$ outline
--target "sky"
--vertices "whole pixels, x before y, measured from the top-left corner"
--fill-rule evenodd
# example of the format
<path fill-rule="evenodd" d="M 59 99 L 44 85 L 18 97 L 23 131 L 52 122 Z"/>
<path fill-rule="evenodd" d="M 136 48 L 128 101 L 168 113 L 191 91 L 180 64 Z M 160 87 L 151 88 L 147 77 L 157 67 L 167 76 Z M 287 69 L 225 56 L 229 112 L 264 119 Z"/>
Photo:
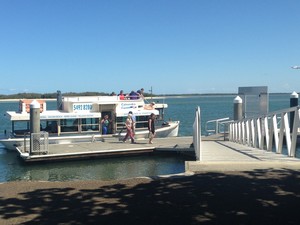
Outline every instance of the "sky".
<path fill-rule="evenodd" d="M 58 90 L 64 92 L 81 92 L 92 91 L 110 93 L 122 90 L 126 93 L 143 88 L 149 93 L 152 87 L 153 94 L 238 93 L 238 87 L 257 86 L 268 86 L 268 91 L 289 93 L 300 91 L 300 70 L 290 68 L 300 65 L 300 0 L 133 0 L 0 0 L 0 94 L 10 94 L 27 92 L 52 93 Z"/>

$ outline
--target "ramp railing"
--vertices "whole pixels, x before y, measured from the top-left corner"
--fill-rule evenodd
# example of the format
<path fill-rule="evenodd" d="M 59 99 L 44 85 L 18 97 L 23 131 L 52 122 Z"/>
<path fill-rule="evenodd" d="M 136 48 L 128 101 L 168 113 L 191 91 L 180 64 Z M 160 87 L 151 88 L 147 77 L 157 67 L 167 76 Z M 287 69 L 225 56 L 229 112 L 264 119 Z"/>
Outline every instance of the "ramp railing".
<path fill-rule="evenodd" d="M 273 112 L 263 115 L 256 117 L 248 118 L 238 121 L 234 121 L 229 124 L 229 140 L 235 142 L 252 147 L 262 149 L 269 151 L 273 151 L 274 148 L 276 153 L 284 154 L 283 153 L 284 146 L 287 150 L 287 155 L 291 157 L 296 157 L 296 147 L 299 127 L 300 125 L 300 107 L 298 106 Z"/>
<path fill-rule="evenodd" d="M 217 134 L 226 132 L 226 129 L 224 125 L 225 124 L 224 122 L 229 120 L 229 117 L 225 117 L 227 118 L 222 118 L 218 119 L 210 120 L 205 123 L 205 127 L 206 135 Z"/>
<path fill-rule="evenodd" d="M 195 119 L 193 125 L 193 142 L 196 158 L 197 161 L 201 161 L 202 159 L 201 142 L 201 120 L 200 113 L 200 109 L 199 105 L 196 109 L 195 115 Z"/>

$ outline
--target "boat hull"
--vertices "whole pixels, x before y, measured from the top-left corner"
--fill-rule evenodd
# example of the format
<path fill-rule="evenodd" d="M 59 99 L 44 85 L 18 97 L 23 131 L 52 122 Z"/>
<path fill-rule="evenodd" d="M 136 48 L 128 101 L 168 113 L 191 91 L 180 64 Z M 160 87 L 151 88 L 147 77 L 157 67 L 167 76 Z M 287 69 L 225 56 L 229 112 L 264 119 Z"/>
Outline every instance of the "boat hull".
<path fill-rule="evenodd" d="M 168 125 L 160 126 L 161 127 L 156 127 L 155 137 L 159 138 L 170 137 L 174 137 L 178 136 L 179 126 L 180 122 L 178 121 L 171 121 L 173 122 L 169 122 Z M 144 129 L 144 130 L 137 131 L 135 134 L 135 139 L 142 139 L 149 138 L 149 133 L 148 129 Z M 121 139 L 125 137 L 126 133 L 125 131 L 117 135 L 113 135 L 120 138 L 118 139 Z"/>
<path fill-rule="evenodd" d="M 121 132 L 123 133 L 112 135 L 106 135 L 96 134 L 84 135 L 62 136 L 53 136 L 48 138 L 49 142 L 49 144 L 69 144 L 82 142 L 86 142 L 105 141 L 105 138 L 109 138 L 114 137 L 121 139 L 122 137 L 123 139 L 126 134 L 125 132 Z M 168 123 L 169 124 L 164 126 L 158 127 L 156 129 L 156 137 L 160 138 L 167 137 L 174 137 L 178 136 L 179 126 L 180 122 L 178 121 L 173 121 Z M 24 138 L 2 138 L 1 137 L 0 142 L 6 149 L 11 150 L 16 150 L 16 147 L 24 146 Z M 148 138 L 149 132 L 149 131 L 145 129 L 146 130 L 137 131 L 135 134 L 135 138 L 138 139 Z M 26 141 L 26 145 L 29 149 L 30 142 L 29 138 L 27 138 Z"/>

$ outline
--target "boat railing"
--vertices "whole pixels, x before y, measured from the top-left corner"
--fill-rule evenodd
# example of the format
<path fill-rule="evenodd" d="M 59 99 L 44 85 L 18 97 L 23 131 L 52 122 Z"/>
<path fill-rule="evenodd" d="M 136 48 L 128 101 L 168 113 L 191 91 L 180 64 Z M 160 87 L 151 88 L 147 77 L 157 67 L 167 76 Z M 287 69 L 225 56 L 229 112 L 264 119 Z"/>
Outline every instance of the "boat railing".
<path fill-rule="evenodd" d="M 14 133 L 11 131 L 9 131 L 5 130 L 4 133 L 4 137 L 7 138 L 13 138 L 14 137 Z"/>
<path fill-rule="evenodd" d="M 296 147 L 298 135 L 300 124 L 300 107 L 299 106 L 268 113 L 265 115 L 254 117 L 247 118 L 229 123 L 229 141 L 235 142 L 252 147 L 262 149 L 269 151 L 274 151 L 280 154 L 286 154 L 289 156 L 294 157 L 296 156 Z M 286 153 L 283 150 L 286 149 Z"/>
<path fill-rule="evenodd" d="M 24 152 L 28 152 L 31 154 L 46 154 L 48 153 L 49 139 L 48 140 L 49 135 L 48 132 L 42 131 L 43 132 L 35 133 L 25 133 L 24 136 Z"/>
<path fill-rule="evenodd" d="M 201 161 L 202 159 L 201 140 L 201 119 L 200 108 L 199 105 L 196 109 L 194 122 L 193 125 L 193 144 L 195 152 L 196 158 L 197 161 Z"/>
<path fill-rule="evenodd" d="M 214 134 L 224 133 L 228 133 L 228 126 L 225 126 L 230 122 L 229 117 L 225 117 L 227 118 L 221 118 L 207 121 L 205 125 L 205 131 L 207 136 Z"/>
<path fill-rule="evenodd" d="M 30 141 L 29 143 L 30 139 L 30 132 L 26 132 L 25 134 L 24 132 L 24 143 L 23 144 L 24 148 L 24 152 L 29 152 L 30 150 Z"/>

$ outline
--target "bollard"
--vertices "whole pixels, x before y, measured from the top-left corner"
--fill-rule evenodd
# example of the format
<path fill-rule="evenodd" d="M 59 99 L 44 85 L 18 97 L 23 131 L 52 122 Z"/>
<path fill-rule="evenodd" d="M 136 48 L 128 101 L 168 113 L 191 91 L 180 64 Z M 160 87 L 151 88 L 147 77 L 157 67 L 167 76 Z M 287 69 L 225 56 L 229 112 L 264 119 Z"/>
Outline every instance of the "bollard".
<path fill-rule="evenodd" d="M 242 105 L 243 107 L 242 103 L 242 99 L 238 96 L 234 99 L 233 104 L 234 102 L 234 114 L 233 118 L 236 122 L 236 120 L 241 120 L 242 118 L 242 112 L 243 110 Z"/>
<path fill-rule="evenodd" d="M 290 107 L 293 107 L 298 106 L 298 94 L 294 91 L 290 96 Z M 293 129 L 294 117 L 295 113 L 294 112 L 290 112 L 290 129 L 291 133 Z"/>
<path fill-rule="evenodd" d="M 40 133 L 40 104 L 35 100 L 34 99 L 30 105 L 30 154 L 29 152 L 30 156 L 34 150 L 38 150 L 39 148 L 39 137 L 33 137 L 32 136 L 31 134 L 34 133 Z M 32 137 L 33 139 L 32 141 Z"/>

